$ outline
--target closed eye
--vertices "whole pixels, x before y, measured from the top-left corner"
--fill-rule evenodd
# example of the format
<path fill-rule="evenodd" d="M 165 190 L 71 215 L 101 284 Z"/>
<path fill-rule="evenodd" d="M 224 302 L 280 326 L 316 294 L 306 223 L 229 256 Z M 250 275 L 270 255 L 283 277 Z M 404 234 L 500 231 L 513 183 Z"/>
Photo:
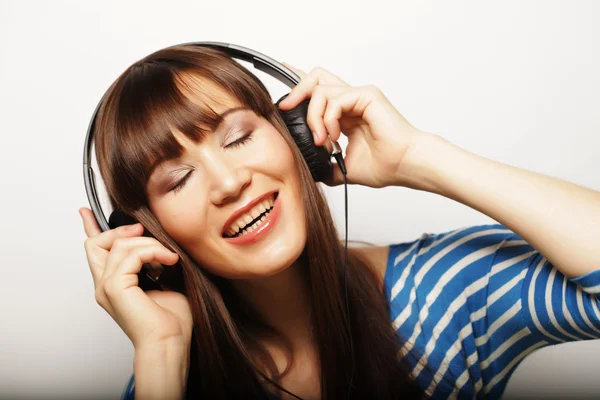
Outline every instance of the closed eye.
<path fill-rule="evenodd" d="M 182 189 L 186 182 L 192 174 L 193 170 L 189 172 L 176 184 L 176 185 L 171 188 L 171 192 L 172 191 L 176 193 L 180 190 Z"/>
<path fill-rule="evenodd" d="M 227 145 L 226 148 L 234 148 L 244 144 L 252 140 L 254 131 L 249 131 L 247 134 Z"/>
<path fill-rule="evenodd" d="M 249 133 L 234 141 L 226 146 L 226 148 L 235 148 L 241 145 L 245 144 L 253 139 L 253 135 L 254 131 L 250 131 Z M 189 171 L 176 185 L 171 188 L 171 192 L 172 191 L 176 193 L 182 189 L 191 175 L 193 170 Z"/>

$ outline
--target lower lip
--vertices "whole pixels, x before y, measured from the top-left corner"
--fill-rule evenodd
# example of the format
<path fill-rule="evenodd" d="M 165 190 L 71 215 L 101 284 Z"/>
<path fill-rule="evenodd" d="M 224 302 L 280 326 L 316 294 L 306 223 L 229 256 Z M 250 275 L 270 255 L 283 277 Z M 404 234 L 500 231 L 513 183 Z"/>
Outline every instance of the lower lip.
<path fill-rule="evenodd" d="M 280 196 L 278 195 L 276 200 L 275 200 L 273 208 L 262 223 L 255 229 L 253 231 L 242 236 L 231 238 L 224 238 L 228 243 L 238 245 L 245 245 L 254 243 L 259 241 L 267 235 L 273 228 L 277 222 L 280 214 Z"/>

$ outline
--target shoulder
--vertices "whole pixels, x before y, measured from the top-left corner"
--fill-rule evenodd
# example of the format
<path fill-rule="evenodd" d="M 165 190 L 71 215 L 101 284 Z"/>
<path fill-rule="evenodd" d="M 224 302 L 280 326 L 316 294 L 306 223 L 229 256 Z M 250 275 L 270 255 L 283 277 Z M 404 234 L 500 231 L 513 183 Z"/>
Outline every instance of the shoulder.
<path fill-rule="evenodd" d="M 430 251 L 437 252 L 443 250 L 450 251 L 458 248 L 464 251 L 474 250 L 491 242 L 493 243 L 504 240 L 515 235 L 509 229 L 498 223 L 492 224 L 466 226 L 439 233 L 424 233 L 419 237 L 411 241 L 399 242 L 393 243 L 389 245 L 390 250 L 389 257 L 397 255 L 400 260 L 406 259 L 408 255 L 420 256 Z M 395 259 L 395 264 L 399 261 Z"/>
<path fill-rule="evenodd" d="M 458 262 L 469 264 L 476 260 L 483 259 L 487 256 L 491 256 L 508 240 L 516 237 L 512 232 L 500 224 L 493 224 L 466 226 L 439 233 L 424 233 L 419 237 L 411 241 L 393 243 L 389 245 L 388 260 L 386 267 L 390 269 L 384 272 L 384 279 L 395 281 L 401 277 L 405 279 L 410 275 L 418 275 L 419 282 L 426 274 L 433 279 L 437 275 L 445 273 L 448 268 Z"/>
<path fill-rule="evenodd" d="M 350 248 L 353 252 L 366 261 L 369 266 L 376 273 L 379 283 L 383 284 L 387 265 L 390 248 L 391 247 L 386 245 L 384 246 L 374 246 L 354 247 Z"/>
<path fill-rule="evenodd" d="M 439 233 L 425 233 L 411 241 L 397 242 L 386 245 L 353 247 L 349 249 L 367 262 L 376 274 L 379 281 L 383 284 L 387 278 L 393 280 L 395 274 L 410 264 L 410 260 L 418 261 L 429 260 L 434 254 L 440 257 L 447 254 L 451 258 L 461 257 L 486 246 L 500 242 L 512 234 L 508 229 L 500 224 L 494 224 L 467 226 Z M 387 269 L 390 264 L 396 267 L 393 275 Z M 447 256 L 444 261 L 449 261 Z"/>

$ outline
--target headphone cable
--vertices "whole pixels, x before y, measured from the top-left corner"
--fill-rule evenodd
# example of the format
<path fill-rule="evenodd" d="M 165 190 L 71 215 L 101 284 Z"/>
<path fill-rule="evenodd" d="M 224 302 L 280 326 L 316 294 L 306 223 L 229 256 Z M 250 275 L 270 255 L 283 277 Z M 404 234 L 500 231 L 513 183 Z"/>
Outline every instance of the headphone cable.
<path fill-rule="evenodd" d="M 345 301 L 349 334 L 352 363 L 352 371 L 349 385 L 347 398 L 350 398 L 350 394 L 352 393 L 352 385 L 355 369 L 355 361 L 351 328 L 351 323 L 347 290 L 347 271 L 348 249 L 348 191 L 347 184 L 346 169 L 340 146 L 337 142 L 332 142 L 333 146 L 333 151 L 332 153 L 342 173 L 344 182 L 345 212 L 345 249 L 343 269 L 344 269 L 344 283 Z"/>

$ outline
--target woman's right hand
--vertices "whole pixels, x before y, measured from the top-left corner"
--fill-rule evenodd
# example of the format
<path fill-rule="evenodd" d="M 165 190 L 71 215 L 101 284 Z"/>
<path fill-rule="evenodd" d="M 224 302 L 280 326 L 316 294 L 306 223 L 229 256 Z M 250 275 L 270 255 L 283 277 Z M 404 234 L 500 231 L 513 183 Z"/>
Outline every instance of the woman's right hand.
<path fill-rule="evenodd" d="M 144 292 L 138 285 L 138 274 L 143 264 L 155 261 L 168 267 L 176 263 L 179 257 L 176 253 L 172 252 L 155 239 L 142 236 L 143 228 L 141 224 L 128 225 L 102 232 L 98 225 L 90 208 L 81 208 L 79 211 L 83 220 L 84 229 L 87 236 L 84 245 L 95 286 L 95 296 L 97 303 L 109 313 L 130 339 L 136 349 L 157 344 L 173 342 L 188 345 L 191 339 L 193 321 L 190 307 L 187 298 L 178 292 L 156 290 Z"/>

